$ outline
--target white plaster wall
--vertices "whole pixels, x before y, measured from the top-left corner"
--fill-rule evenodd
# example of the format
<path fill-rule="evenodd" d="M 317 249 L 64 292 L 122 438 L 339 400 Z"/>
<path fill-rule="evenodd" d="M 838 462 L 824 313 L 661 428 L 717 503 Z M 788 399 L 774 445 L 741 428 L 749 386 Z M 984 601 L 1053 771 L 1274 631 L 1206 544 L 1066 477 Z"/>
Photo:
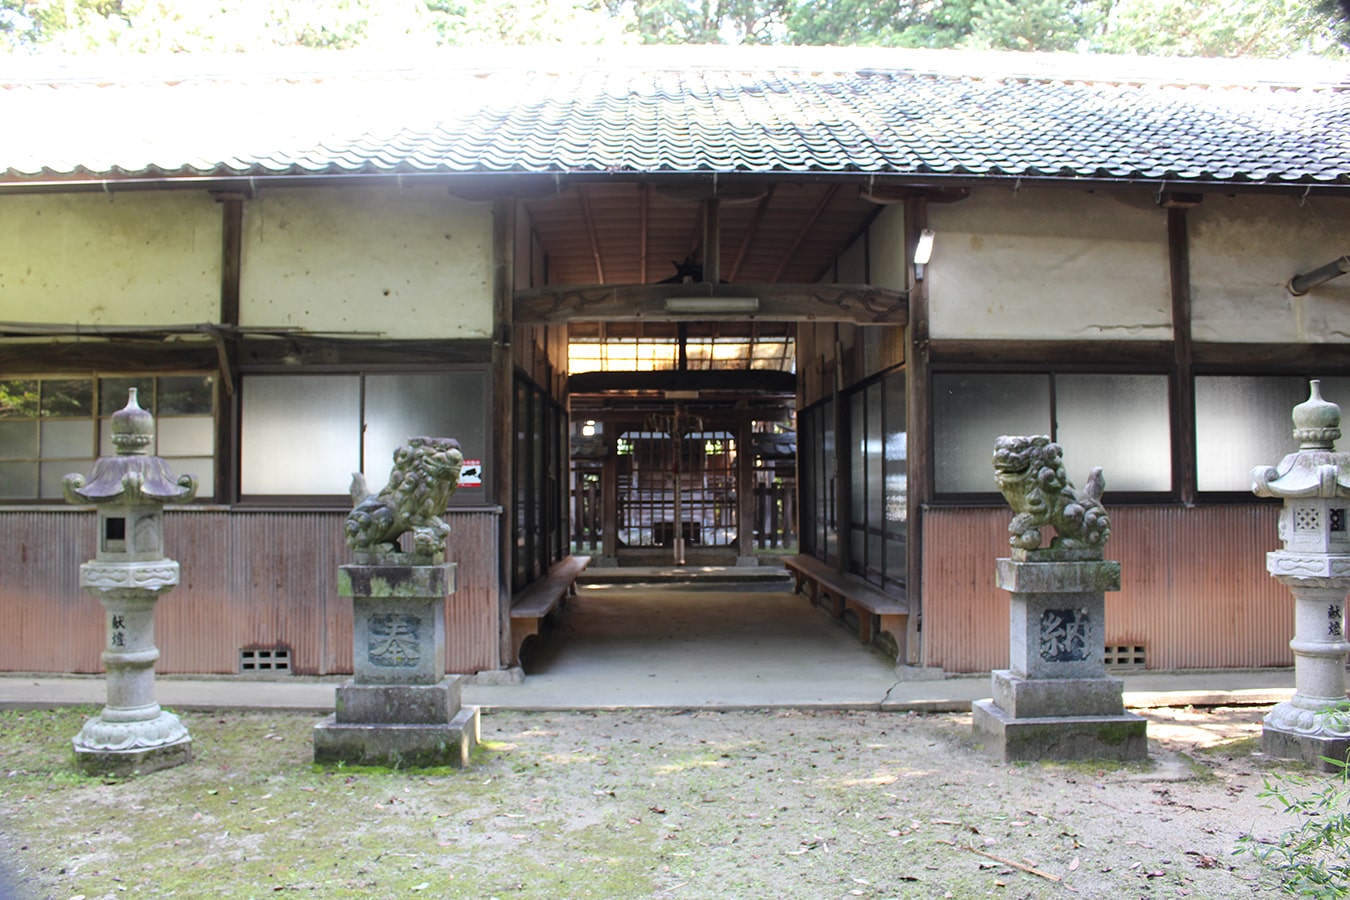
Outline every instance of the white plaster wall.
<path fill-rule="evenodd" d="M 21 195 L 0 197 L 0 321 L 118 325 L 178 325 L 214 322 L 219 320 L 222 210 L 209 194 L 195 190 L 104 194 Z"/>
<path fill-rule="evenodd" d="M 1263 195 L 1208 196 L 1188 214 L 1192 292 L 1192 334 L 1195 340 L 1223 342 L 1350 342 L 1350 274 L 1316 287 L 1303 297 L 1294 297 L 1284 287 L 1293 275 L 1307 272 L 1350 253 L 1350 201 Z"/>
<path fill-rule="evenodd" d="M 245 205 L 240 324 L 248 326 L 293 326 L 315 331 L 372 333 L 395 339 L 452 339 L 489 337 L 492 332 L 492 204 L 463 201 L 436 187 L 403 188 L 392 186 L 267 190 Z"/>
<path fill-rule="evenodd" d="M 1149 192 L 1113 193 L 1068 190 L 979 188 L 969 198 L 952 204 L 928 204 L 929 225 L 937 234 L 929 271 L 930 335 L 936 339 L 1171 339 L 1171 320 L 1166 215 Z"/>
<path fill-rule="evenodd" d="M 908 287 L 905 269 L 904 236 L 905 232 L 904 209 L 903 204 L 890 204 L 871 225 L 871 285 L 902 291 Z"/>
<path fill-rule="evenodd" d="M 866 243 L 861 237 L 841 254 L 838 260 L 837 271 L 837 278 L 832 279 L 828 275 L 825 280 L 840 284 L 862 284 L 866 282 L 866 256 L 865 249 Z"/>

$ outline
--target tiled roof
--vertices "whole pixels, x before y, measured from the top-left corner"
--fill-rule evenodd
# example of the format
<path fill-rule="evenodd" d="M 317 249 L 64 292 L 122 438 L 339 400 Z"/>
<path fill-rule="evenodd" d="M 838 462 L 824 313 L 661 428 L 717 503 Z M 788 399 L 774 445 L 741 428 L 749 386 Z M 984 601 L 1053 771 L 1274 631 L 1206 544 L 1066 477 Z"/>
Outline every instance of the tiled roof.
<path fill-rule="evenodd" d="M 1146 180 L 1186 183 L 1350 184 L 1350 84 L 1325 67 L 1309 78 L 1291 67 L 1210 65 L 1189 61 L 1116 61 L 1082 57 L 898 52 L 819 55 L 800 49 L 764 57 L 738 48 L 708 62 L 682 64 L 676 54 L 655 54 L 653 63 L 430 67 L 314 69 L 277 73 L 207 70 L 185 75 L 133 73 L 114 78 L 71 75 L 0 78 L 0 183 L 114 179 L 373 174 L 765 173 Z"/>

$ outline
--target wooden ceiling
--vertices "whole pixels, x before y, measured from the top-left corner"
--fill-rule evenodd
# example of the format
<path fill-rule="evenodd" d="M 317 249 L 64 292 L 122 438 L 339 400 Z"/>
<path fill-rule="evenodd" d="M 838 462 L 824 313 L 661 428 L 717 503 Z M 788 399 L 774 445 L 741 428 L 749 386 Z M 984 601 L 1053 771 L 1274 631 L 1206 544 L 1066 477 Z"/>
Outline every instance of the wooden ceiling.
<path fill-rule="evenodd" d="M 882 207 L 863 198 L 856 186 L 822 183 L 764 183 L 745 186 L 685 188 L 619 181 L 608 183 L 573 183 L 559 194 L 525 203 L 549 285 L 608 284 L 653 284 L 676 276 L 678 264 L 689 258 L 702 262 L 705 200 L 715 196 L 721 281 L 737 284 L 812 284 L 831 276 L 838 255 L 858 238 Z"/>

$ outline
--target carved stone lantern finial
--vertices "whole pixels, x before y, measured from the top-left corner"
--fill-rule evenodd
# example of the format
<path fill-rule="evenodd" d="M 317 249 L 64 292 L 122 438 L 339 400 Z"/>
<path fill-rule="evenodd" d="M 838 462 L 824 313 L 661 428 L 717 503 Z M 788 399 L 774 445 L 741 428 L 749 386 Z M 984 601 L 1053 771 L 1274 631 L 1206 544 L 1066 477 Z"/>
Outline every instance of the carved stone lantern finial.
<path fill-rule="evenodd" d="M 1350 647 L 1344 635 L 1344 602 L 1350 586 L 1350 536 L 1345 514 L 1350 503 L 1350 454 L 1335 452 L 1335 442 L 1340 436 L 1340 406 L 1322 399 L 1319 381 L 1311 381 L 1309 398 L 1292 409 L 1293 435 L 1301 447 L 1273 467 L 1260 465 L 1252 471 L 1253 493 L 1263 497 L 1278 497 L 1284 501 L 1277 531 L 1283 547 L 1267 554 L 1268 573 L 1290 588 L 1295 598 L 1295 635 L 1290 645 L 1295 657 L 1296 692 L 1290 701 L 1276 705 L 1263 721 L 1263 750 L 1274 757 L 1302 759 L 1324 766 L 1323 757 L 1344 760 L 1350 752 L 1350 726 L 1341 710 L 1346 701 L 1345 660 Z"/>

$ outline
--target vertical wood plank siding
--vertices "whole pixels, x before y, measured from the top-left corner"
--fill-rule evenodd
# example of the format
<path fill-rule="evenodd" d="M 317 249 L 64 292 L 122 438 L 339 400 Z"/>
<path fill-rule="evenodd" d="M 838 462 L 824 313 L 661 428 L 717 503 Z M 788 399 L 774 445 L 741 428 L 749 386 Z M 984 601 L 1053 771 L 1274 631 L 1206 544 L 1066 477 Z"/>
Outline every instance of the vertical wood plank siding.
<path fill-rule="evenodd" d="M 332 674 L 352 672 L 352 602 L 337 596 L 337 567 L 351 560 L 341 535 L 345 511 L 301 512 L 188 510 L 166 514 L 166 554 L 181 564 L 181 581 L 156 607 L 156 640 L 162 654 L 156 670 L 162 673 L 236 673 L 240 648 L 289 648 L 296 674 Z M 100 672 L 105 628 L 100 603 L 78 587 L 78 566 L 94 556 L 95 519 L 91 511 L 3 512 L 4 532 L 17 554 L 17 563 L 0 566 L 0 614 L 19 629 L 0 660 L 2 671 Z M 448 555 L 459 564 L 457 593 L 447 603 L 447 668 L 454 673 L 498 668 L 497 513 L 473 511 L 446 515 L 453 529 Z"/>
<path fill-rule="evenodd" d="M 1265 572 L 1265 554 L 1279 545 L 1276 530 L 1278 506 L 1248 504 L 1205 507 L 1111 507 L 1112 529 L 1107 556 L 1122 563 L 1122 591 L 1106 594 L 1107 645 L 1144 645 L 1149 669 L 1292 666 L 1293 601 L 1288 591 Z M 994 586 L 994 558 L 1007 555 L 1007 509 L 931 509 L 925 512 L 923 663 L 953 672 L 980 672 L 1008 665 L 1008 594 Z"/>

